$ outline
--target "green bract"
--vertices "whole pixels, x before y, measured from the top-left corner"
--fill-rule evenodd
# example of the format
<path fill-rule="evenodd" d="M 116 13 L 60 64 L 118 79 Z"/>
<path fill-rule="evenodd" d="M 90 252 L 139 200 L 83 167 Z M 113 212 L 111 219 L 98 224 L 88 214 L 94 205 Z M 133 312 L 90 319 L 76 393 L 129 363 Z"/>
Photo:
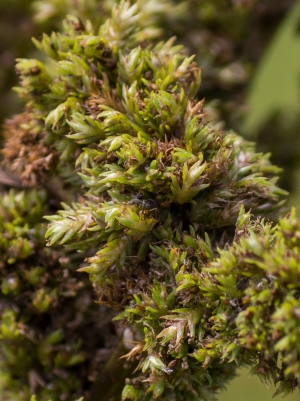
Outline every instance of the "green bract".
<path fill-rule="evenodd" d="M 135 362 L 136 368 L 126 381 L 121 400 L 145 401 L 158 400 L 211 400 L 235 373 L 236 365 L 248 365 L 264 379 L 280 384 L 277 392 L 289 392 L 299 386 L 300 375 L 299 340 L 300 292 L 299 247 L 300 223 L 293 212 L 275 226 L 266 219 L 275 218 L 282 205 L 285 192 L 275 186 L 279 169 L 271 165 L 268 155 L 256 153 L 254 146 L 232 131 L 224 132 L 210 123 L 203 102 L 195 98 L 200 82 L 200 70 L 191 57 L 186 57 L 183 47 L 174 45 L 174 39 L 156 43 L 157 30 L 146 24 L 143 3 L 130 4 L 124 1 L 112 11 L 112 18 L 98 29 L 70 15 L 65 22 L 62 33 L 54 33 L 35 43 L 43 54 L 40 60 L 19 60 L 17 67 L 21 83 L 18 93 L 26 100 L 27 110 L 7 125 L 7 143 L 4 153 L 8 161 L 15 159 L 14 168 L 23 180 L 23 185 L 44 187 L 47 195 L 55 193 L 56 202 L 45 213 L 50 223 L 45 236 L 51 248 L 44 248 L 47 264 L 57 254 L 68 256 L 67 271 L 75 267 L 82 272 L 87 272 L 93 284 L 99 303 L 119 311 L 117 319 L 129 325 L 134 346 L 125 357 Z M 56 368 L 69 368 L 91 357 L 83 329 L 75 343 L 62 353 L 54 345 L 69 339 L 58 326 L 56 331 L 43 336 L 40 363 L 47 364 L 48 374 L 55 374 Z M 39 286 L 32 304 L 42 313 L 61 302 L 59 293 L 65 281 L 59 257 L 56 261 L 55 285 L 48 290 L 46 285 Z M 10 308 L 2 314 L 2 334 L 9 343 L 22 335 L 16 309 Z M 20 223 L 25 233 L 9 243 L 17 249 L 7 260 L 7 264 L 28 258 L 32 248 L 24 224 Z M 2 288 L 3 295 L 20 293 L 17 279 L 4 281 Z M 36 166 L 34 183 L 23 173 L 33 149 L 36 158 L 29 164 Z M 31 284 L 39 283 L 39 265 L 26 273 Z M 67 395 L 79 396 L 72 386 L 84 379 L 79 375 L 68 386 Z M 79 286 L 86 276 L 71 272 Z M 24 202 L 39 196 L 26 194 Z M 57 210 L 58 200 L 63 200 L 61 210 Z M 26 219 L 34 212 L 27 208 Z M 42 143 L 42 156 L 36 149 Z M 37 218 L 37 229 L 44 229 Z M 39 175 L 41 163 L 44 167 L 43 175 Z M 53 398 L 60 392 L 60 382 Z M 92 330 L 94 342 L 98 335 Z"/>

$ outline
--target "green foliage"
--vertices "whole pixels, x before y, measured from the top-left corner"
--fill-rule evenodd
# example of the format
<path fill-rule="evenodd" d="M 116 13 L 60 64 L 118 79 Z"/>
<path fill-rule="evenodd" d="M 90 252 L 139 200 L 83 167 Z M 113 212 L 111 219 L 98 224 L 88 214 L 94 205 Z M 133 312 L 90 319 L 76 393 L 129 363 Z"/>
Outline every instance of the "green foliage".
<path fill-rule="evenodd" d="M 267 219 L 275 219 L 283 204 L 285 192 L 276 185 L 279 169 L 270 163 L 268 154 L 256 153 L 254 144 L 246 141 L 233 131 L 222 131 L 208 121 L 203 102 L 196 99 L 201 73 L 196 64 L 173 40 L 158 42 L 160 31 L 155 28 L 149 15 L 152 3 L 130 2 L 122 1 L 112 9 L 112 17 L 99 27 L 69 15 L 64 22 L 62 32 L 44 36 L 36 45 L 42 54 L 39 60 L 19 59 L 17 67 L 21 82 L 17 92 L 25 99 L 27 107 L 24 113 L 6 125 L 6 147 L 2 153 L 12 159 L 16 147 L 18 156 L 15 168 L 25 185 L 44 187 L 44 192 L 11 193 L 3 197 L 3 223 L 2 239 L 4 252 L 2 292 L 5 300 L 1 320 L 2 359 L 9 372 L 2 386 L 10 398 L 9 388 L 18 388 L 28 370 L 38 375 L 31 386 L 25 385 L 19 398 L 25 400 L 46 380 L 52 386 L 44 386 L 39 395 L 42 399 L 76 397 L 87 387 L 91 370 L 97 370 L 97 347 L 104 347 L 96 342 L 99 335 L 98 316 L 84 276 L 74 271 L 88 272 L 99 302 L 119 311 L 117 319 L 130 326 L 134 345 L 125 358 L 136 362 L 136 369 L 126 381 L 122 396 L 122 401 L 181 400 L 215 400 L 215 395 L 234 376 L 237 365 L 247 365 L 264 380 L 280 383 L 277 393 L 287 393 L 299 387 L 299 274 L 298 261 L 300 224 L 293 211 L 276 226 Z M 24 166 L 38 143 L 48 150 L 49 163 L 42 178 L 33 183 L 24 176 Z M 72 310 L 75 299 L 79 315 L 75 320 L 60 310 Z M 35 324 L 37 316 L 51 317 L 52 325 Z M 40 221 L 44 214 L 50 222 L 47 231 Z M 206 1 L 203 8 L 209 21 L 210 8 Z M 58 191 L 50 190 L 50 182 L 57 184 Z M 62 210 L 57 210 L 57 202 L 62 199 Z M 41 240 L 45 234 L 48 246 Z"/>
<path fill-rule="evenodd" d="M 1 260 L 0 268 L 1 280 L 0 313 L 1 372 L 0 377 L 1 399 L 6 400 L 29 400 L 31 391 L 36 393 L 41 401 L 50 398 L 54 401 L 61 399 L 60 397 L 75 397 L 84 392 L 83 388 L 88 380 L 86 370 L 92 375 L 95 368 L 103 363 L 96 356 L 97 351 L 103 349 L 107 340 L 105 334 L 97 335 L 97 341 L 89 339 L 91 332 L 97 333 L 104 324 L 99 319 L 98 307 L 93 303 L 93 295 L 87 280 L 83 280 L 76 272 L 76 268 L 83 258 L 69 253 L 47 248 L 44 240 L 45 224 L 41 224 L 42 216 L 49 211 L 46 193 L 34 190 L 18 192 L 13 190 L 0 198 L 0 238 Z M 75 306 L 76 312 L 70 312 Z"/>
<path fill-rule="evenodd" d="M 137 16 L 139 25 L 147 23 L 148 26 L 159 28 L 159 32 L 165 38 L 174 35 L 189 48 L 190 52 L 196 52 L 198 61 L 202 63 L 206 80 L 206 86 L 211 87 L 233 87 L 245 83 L 248 78 L 249 69 L 243 63 L 238 55 L 238 46 L 236 42 L 240 42 L 248 33 L 248 29 L 254 18 L 262 12 L 256 0 L 233 2 L 229 0 L 179 0 L 148 0 L 147 2 L 137 1 L 133 2 L 143 7 L 143 15 Z M 45 1 L 36 1 L 32 4 L 35 11 L 35 19 L 42 22 L 49 21 L 56 24 L 67 14 L 71 14 L 82 19 L 92 21 L 95 26 L 102 25 L 110 15 L 115 3 L 119 5 L 120 1 L 75 0 L 47 0 Z"/>

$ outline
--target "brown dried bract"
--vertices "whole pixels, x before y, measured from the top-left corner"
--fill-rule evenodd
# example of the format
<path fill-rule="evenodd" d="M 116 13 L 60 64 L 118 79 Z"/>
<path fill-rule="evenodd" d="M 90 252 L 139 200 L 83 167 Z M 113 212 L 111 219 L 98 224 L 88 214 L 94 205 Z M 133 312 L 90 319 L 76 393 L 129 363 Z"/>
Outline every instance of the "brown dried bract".
<path fill-rule="evenodd" d="M 28 110 L 23 113 L 17 115 L 5 122 L 3 132 L 5 140 L 5 145 L 2 151 L 4 158 L 2 164 L 12 172 L 20 177 L 22 184 L 26 187 L 36 187 L 45 184 L 45 180 L 49 179 L 49 174 L 53 165 L 55 164 L 56 156 L 54 149 L 44 144 L 42 140 L 44 136 L 44 128 L 42 122 L 36 119 L 34 114 Z"/>

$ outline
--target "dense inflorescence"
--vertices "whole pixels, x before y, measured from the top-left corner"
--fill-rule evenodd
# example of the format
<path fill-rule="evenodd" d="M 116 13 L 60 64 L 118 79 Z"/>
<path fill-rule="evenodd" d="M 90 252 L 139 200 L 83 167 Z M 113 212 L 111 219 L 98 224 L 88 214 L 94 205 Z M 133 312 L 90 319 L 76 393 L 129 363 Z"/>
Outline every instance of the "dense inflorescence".
<path fill-rule="evenodd" d="M 70 280 L 76 288 L 71 291 L 71 299 L 76 296 L 81 308 L 85 303 L 80 301 L 81 286 L 86 290 L 85 275 L 77 273 L 73 269 L 88 273 L 100 304 L 119 311 L 118 319 L 129 326 L 134 345 L 126 357 L 137 365 L 135 372 L 127 378 L 122 400 L 212 400 L 234 374 L 237 365 L 249 365 L 261 377 L 279 384 L 278 392 L 289 392 L 299 386 L 300 374 L 298 342 L 299 338 L 299 222 L 293 213 L 275 226 L 266 219 L 275 219 L 285 193 L 276 186 L 279 169 L 271 165 L 268 155 L 255 152 L 255 147 L 232 131 L 226 133 L 210 123 L 203 102 L 195 98 L 200 82 L 200 71 L 192 57 L 186 57 L 182 47 L 174 45 L 174 39 L 164 42 L 157 42 L 159 32 L 146 23 L 148 12 L 141 5 L 122 2 L 112 11 L 112 17 L 97 30 L 91 23 L 69 16 L 61 33 L 54 33 L 35 43 L 43 54 L 40 60 L 19 60 L 17 70 L 20 76 L 19 94 L 26 100 L 26 111 L 6 124 L 7 141 L 3 152 L 25 187 L 43 187 L 46 195 L 27 191 L 16 196 L 27 202 L 43 196 L 52 201 L 34 221 L 34 225 L 13 224 L 25 227 L 24 236 L 15 234 L 7 246 L 10 255 L 4 268 L 35 254 L 33 270 L 43 269 L 31 244 L 37 243 L 29 237 L 38 229 L 41 238 L 45 231 L 39 220 L 44 215 L 51 222 L 45 234 L 49 247 L 41 241 L 41 258 L 47 265 L 37 276 L 36 298 L 20 297 L 42 311 L 51 307 L 52 318 L 68 299 L 63 290 Z M 87 346 L 90 353 L 99 339 L 94 331 L 84 332 L 89 319 L 84 315 L 73 349 L 71 344 L 65 360 L 61 355 L 61 348 L 50 346 L 66 339 L 66 347 L 70 333 L 60 334 L 60 327 L 74 327 L 63 320 L 53 335 L 43 332 L 32 346 L 36 349 L 46 343 L 46 356 L 41 352 L 40 365 L 49 361 L 47 374 L 56 376 L 55 360 L 62 361 L 64 368 L 72 365 L 68 357 L 80 363 L 92 357 L 83 345 L 89 342 L 84 335 L 94 338 Z M 2 312 L 2 326 L 8 321 L 19 342 L 23 322 L 19 315 L 18 295 L 25 292 L 18 284 L 26 271 L 21 262 L 6 280 L 2 291 L 16 306 Z M 64 373 L 72 382 L 67 394 L 78 395 L 80 375 L 75 380 L 67 368 Z M 54 281 L 47 291 L 46 277 Z M 49 346 L 57 355 L 48 357 Z M 59 200 L 63 200 L 62 210 L 57 211 Z M 30 222 L 30 205 L 25 213 Z M 14 251 L 14 237 L 19 250 Z"/>

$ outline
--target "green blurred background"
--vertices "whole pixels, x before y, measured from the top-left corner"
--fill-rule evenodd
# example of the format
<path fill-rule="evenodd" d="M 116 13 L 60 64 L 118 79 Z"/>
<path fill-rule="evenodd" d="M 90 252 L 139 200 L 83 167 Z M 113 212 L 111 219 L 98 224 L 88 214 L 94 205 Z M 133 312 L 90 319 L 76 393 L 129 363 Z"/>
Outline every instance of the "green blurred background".
<path fill-rule="evenodd" d="M 276 30 L 257 67 L 249 86 L 246 101 L 248 108 L 240 131 L 248 138 L 258 142 L 259 149 L 265 152 L 271 152 L 273 162 L 281 166 L 284 170 L 281 181 L 281 186 L 290 191 L 289 205 L 300 207 L 300 4 L 298 0 L 289 11 Z"/>
<path fill-rule="evenodd" d="M 265 152 L 272 152 L 272 161 L 284 168 L 280 184 L 291 193 L 289 203 L 300 208 L 300 2 L 289 0 L 186 0 L 186 4 L 178 15 L 170 9 L 171 17 L 167 19 L 165 34 L 166 38 L 175 33 L 180 41 L 189 47 L 189 51 L 196 54 L 197 61 L 203 68 L 203 84 L 198 97 L 205 97 L 216 121 L 221 120 L 226 128 L 233 127 L 250 140 L 257 141 L 259 149 Z M 111 1 L 99 1 L 46 0 L 42 3 L 31 0 L 0 0 L 0 124 L 6 118 L 20 110 L 22 105 L 10 88 L 18 82 L 14 72 L 14 58 L 19 57 L 36 57 L 36 52 L 30 40 L 33 35 L 37 37 L 44 31 L 48 32 L 57 27 L 64 12 L 76 12 L 76 3 L 81 5 L 80 13 L 88 12 L 96 6 L 103 11 L 109 9 Z M 218 401 L 271 401 L 275 388 L 268 388 L 255 377 L 251 377 L 246 369 L 241 369 L 241 374 L 230 385 L 227 391 L 219 395 Z M 45 10 L 49 11 L 49 18 L 34 20 L 33 4 L 38 5 L 41 16 Z M 300 399 L 299 393 L 285 397 L 286 401 L 295 401 Z M 184 2 L 172 0 L 174 6 Z"/>
<path fill-rule="evenodd" d="M 273 162 L 283 167 L 284 171 L 281 180 L 282 185 L 290 191 L 289 204 L 300 208 L 300 4 L 298 0 L 290 9 L 277 28 L 258 65 L 248 88 L 246 99 L 247 110 L 240 128 L 245 137 L 258 142 L 258 147 L 263 151 L 272 152 Z M 258 378 L 250 375 L 247 369 L 240 369 L 240 375 L 230 385 L 227 391 L 219 396 L 218 401 L 269 401 L 273 400 L 274 387 L 262 384 Z M 296 393 L 283 398 L 287 401 L 299 401 L 300 395 Z"/>
<path fill-rule="evenodd" d="M 232 381 L 225 392 L 221 393 L 218 397 L 218 401 L 272 401 L 281 400 L 284 398 L 285 401 L 299 401 L 300 397 L 298 392 L 296 392 L 292 395 L 290 395 L 283 397 L 280 395 L 274 398 L 272 397 L 275 391 L 274 387 L 270 385 L 268 387 L 264 384 L 255 376 L 251 376 L 246 368 L 240 369 L 239 376 Z"/>

